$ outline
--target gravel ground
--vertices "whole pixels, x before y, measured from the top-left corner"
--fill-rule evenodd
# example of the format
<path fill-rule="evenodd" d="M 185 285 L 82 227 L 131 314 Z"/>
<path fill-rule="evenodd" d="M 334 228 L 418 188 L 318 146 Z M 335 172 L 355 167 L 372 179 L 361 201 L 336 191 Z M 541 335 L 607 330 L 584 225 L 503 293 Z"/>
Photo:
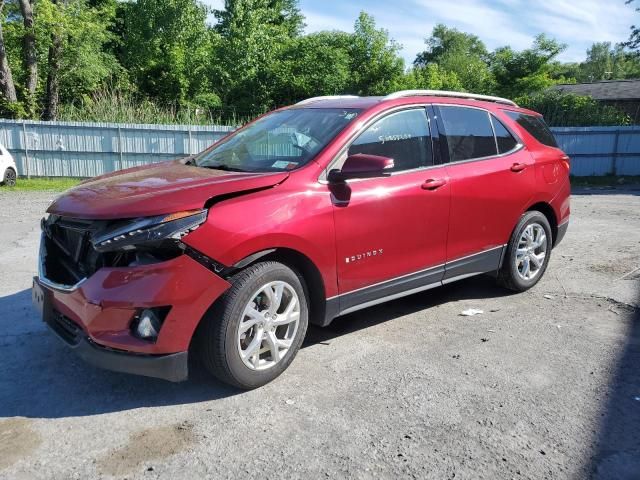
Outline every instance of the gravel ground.
<path fill-rule="evenodd" d="M 640 239 L 640 189 L 582 191 L 573 196 L 573 220 L 563 244 L 555 250 L 545 278 L 530 292 L 513 296 L 495 286 L 490 277 L 478 277 L 345 316 L 326 329 L 311 328 L 305 345 L 288 371 L 273 383 L 252 392 L 238 392 L 217 383 L 197 368 L 190 382 L 176 384 L 96 370 L 82 363 L 45 328 L 31 308 L 29 287 L 36 263 L 39 218 L 54 194 L 0 192 L 0 439 L 0 478 L 299 478 L 416 478 L 640 479 L 640 315 L 634 307 L 640 302 L 640 269 Z M 466 308 L 481 308 L 485 314 L 472 317 L 458 316 Z"/>

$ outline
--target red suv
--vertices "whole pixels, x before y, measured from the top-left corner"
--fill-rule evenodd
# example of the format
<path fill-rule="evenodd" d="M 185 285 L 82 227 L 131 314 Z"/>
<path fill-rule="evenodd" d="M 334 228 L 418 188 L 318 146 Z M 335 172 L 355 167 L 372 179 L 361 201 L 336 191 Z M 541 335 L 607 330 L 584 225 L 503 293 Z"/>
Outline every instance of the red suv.
<path fill-rule="evenodd" d="M 125 170 L 86 181 L 53 201 L 43 222 L 39 274 L 34 280 L 33 297 L 47 324 L 84 359 L 103 368 L 179 381 L 188 378 L 188 356 L 195 353 L 217 378 L 241 388 L 254 388 L 273 380 L 289 366 L 303 341 L 309 323 L 325 326 L 341 315 L 481 273 L 495 273 L 502 286 L 521 292 L 538 283 L 548 264 L 551 250 L 565 236 L 570 214 L 569 159 L 558 147 L 540 115 L 500 98 L 440 91 L 402 91 L 383 97 L 319 97 L 267 114 L 221 140 L 202 153 L 184 159 Z"/>

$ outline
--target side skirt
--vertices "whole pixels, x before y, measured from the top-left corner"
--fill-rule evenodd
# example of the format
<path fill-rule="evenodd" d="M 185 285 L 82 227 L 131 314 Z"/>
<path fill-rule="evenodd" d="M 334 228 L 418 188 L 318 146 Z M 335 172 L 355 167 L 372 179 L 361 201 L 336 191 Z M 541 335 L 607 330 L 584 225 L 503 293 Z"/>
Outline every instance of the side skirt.
<path fill-rule="evenodd" d="M 443 265 L 434 267 L 418 272 L 393 279 L 327 299 L 326 316 L 322 326 L 329 325 L 335 317 L 353 312 L 388 301 L 424 291 L 476 275 L 492 272 L 499 269 L 506 246 L 504 245 L 456 260 Z"/>

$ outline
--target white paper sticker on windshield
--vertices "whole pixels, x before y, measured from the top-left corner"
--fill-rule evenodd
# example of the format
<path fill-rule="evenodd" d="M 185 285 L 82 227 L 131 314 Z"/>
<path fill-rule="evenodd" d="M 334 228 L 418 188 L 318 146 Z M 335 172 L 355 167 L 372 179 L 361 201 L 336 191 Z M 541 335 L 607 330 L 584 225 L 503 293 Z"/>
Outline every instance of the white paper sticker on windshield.
<path fill-rule="evenodd" d="M 280 160 L 273 163 L 272 168 L 274 168 L 290 170 L 296 167 L 297 167 L 298 163 L 296 162 L 284 161 Z"/>

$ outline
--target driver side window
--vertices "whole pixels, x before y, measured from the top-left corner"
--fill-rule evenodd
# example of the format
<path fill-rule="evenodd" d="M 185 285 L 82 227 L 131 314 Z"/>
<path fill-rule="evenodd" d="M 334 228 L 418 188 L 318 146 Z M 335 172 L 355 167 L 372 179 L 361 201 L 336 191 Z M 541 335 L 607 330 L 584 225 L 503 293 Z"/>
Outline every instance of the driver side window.
<path fill-rule="evenodd" d="M 432 165 L 433 163 L 431 140 L 427 115 L 425 108 L 420 108 L 393 113 L 377 121 L 361 134 L 350 146 L 348 152 L 348 156 L 361 153 L 376 155 L 392 158 L 395 165 L 392 171 L 401 171 L 414 169 Z"/>

